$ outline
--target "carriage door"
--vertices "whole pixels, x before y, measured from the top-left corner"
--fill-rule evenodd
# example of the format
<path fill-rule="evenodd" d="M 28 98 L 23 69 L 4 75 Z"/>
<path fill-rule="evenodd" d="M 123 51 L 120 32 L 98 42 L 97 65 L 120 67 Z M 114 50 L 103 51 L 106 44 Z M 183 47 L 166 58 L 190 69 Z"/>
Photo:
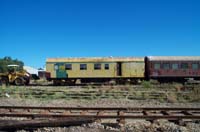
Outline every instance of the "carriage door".
<path fill-rule="evenodd" d="M 56 73 L 56 77 L 59 78 L 66 78 L 67 76 L 65 68 L 65 64 L 63 63 L 56 63 L 54 66 Z"/>
<path fill-rule="evenodd" d="M 122 63 L 121 62 L 117 62 L 117 76 L 122 76 Z"/>

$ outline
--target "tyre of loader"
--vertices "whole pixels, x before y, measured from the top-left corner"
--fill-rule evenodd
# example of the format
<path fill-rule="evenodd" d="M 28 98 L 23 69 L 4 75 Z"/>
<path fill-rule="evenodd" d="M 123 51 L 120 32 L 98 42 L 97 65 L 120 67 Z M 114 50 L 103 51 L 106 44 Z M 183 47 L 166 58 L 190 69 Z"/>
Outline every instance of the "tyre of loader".
<path fill-rule="evenodd" d="M 16 78 L 14 82 L 16 86 L 24 85 L 24 79 L 22 78 Z"/>

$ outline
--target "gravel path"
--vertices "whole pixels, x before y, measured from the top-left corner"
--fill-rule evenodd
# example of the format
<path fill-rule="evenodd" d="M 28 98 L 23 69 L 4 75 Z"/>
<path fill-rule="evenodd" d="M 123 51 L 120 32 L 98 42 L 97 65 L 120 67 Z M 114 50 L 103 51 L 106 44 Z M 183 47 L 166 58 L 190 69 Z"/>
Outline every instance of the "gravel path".
<path fill-rule="evenodd" d="M 9 105 L 13 106 L 17 105 L 30 106 L 64 106 L 69 107 L 67 106 L 72 106 L 89 107 L 87 106 L 94 107 L 134 107 L 200 107 L 200 103 L 160 103 L 159 101 L 153 100 L 127 100 L 123 99 L 119 100 L 113 99 L 107 99 L 93 100 L 87 101 L 89 100 L 61 100 L 63 99 L 55 100 L 51 100 L 45 101 L 26 99 L 27 100 L 22 99 L 18 99 L 6 98 L 2 99 L 1 97 L 0 101 L 0 105 L 3 106 Z"/>

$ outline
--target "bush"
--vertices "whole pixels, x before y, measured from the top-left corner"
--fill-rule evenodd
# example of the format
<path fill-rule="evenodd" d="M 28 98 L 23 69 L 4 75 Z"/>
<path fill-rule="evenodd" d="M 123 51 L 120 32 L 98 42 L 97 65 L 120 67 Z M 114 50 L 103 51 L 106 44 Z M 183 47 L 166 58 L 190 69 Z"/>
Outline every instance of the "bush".
<path fill-rule="evenodd" d="M 0 72 L 8 72 L 8 68 L 7 65 L 14 64 L 21 66 L 18 68 L 21 70 L 22 70 L 24 65 L 25 64 L 21 61 L 16 59 L 12 59 L 11 57 L 5 57 L 1 59 L 0 57 Z"/>

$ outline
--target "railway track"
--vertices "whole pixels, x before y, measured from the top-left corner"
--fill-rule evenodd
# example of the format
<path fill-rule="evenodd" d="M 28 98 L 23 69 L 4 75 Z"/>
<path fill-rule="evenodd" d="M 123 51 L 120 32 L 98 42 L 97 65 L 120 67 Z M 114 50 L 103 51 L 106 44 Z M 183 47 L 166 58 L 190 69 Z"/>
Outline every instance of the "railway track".
<path fill-rule="evenodd" d="M 151 120 L 162 119 L 175 120 L 186 119 L 190 119 L 194 120 L 195 119 L 200 120 L 200 108 L 159 108 L 147 107 L 143 108 L 139 107 L 130 108 L 106 107 L 35 107 L 13 106 L 0 106 L 0 117 L 7 117 L 28 118 L 53 118 L 74 117 L 79 117 L 101 119 L 138 119 Z"/>
<path fill-rule="evenodd" d="M 164 119 L 169 121 L 178 122 L 183 122 L 184 120 L 191 121 L 200 121 L 200 108 L 175 108 L 147 107 L 43 107 L 21 106 L 0 106 L 0 130 L 10 130 L 17 129 L 26 127 L 30 128 L 33 127 L 56 126 L 63 126 L 78 125 L 90 123 L 95 121 L 102 122 L 100 121 L 111 120 L 118 124 L 125 124 L 129 120 L 134 120 L 138 119 L 143 120 L 147 120 L 152 122 L 159 119 Z M 11 120 L 1 120 L 5 118 L 8 119 L 13 119 Z"/>

